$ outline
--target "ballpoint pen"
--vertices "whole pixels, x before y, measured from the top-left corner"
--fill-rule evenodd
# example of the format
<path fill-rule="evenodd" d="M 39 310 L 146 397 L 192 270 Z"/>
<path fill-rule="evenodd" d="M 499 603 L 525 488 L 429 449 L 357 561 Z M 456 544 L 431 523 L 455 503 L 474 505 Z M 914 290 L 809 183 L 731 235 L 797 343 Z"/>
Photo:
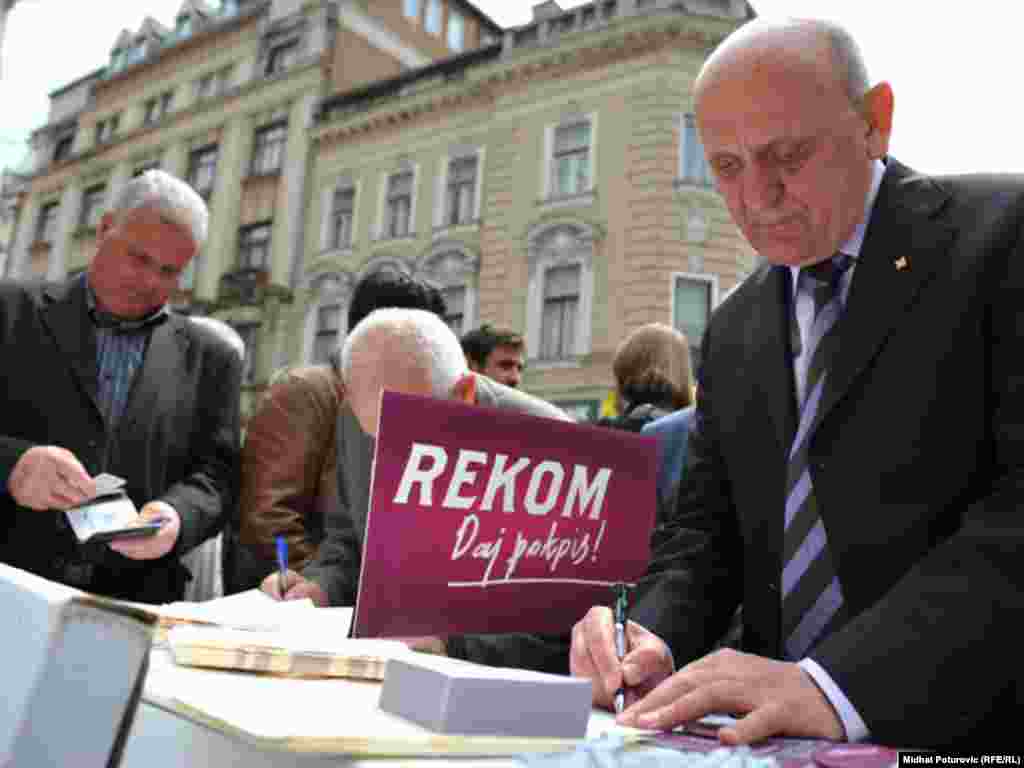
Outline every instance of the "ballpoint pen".
<path fill-rule="evenodd" d="M 282 601 L 285 596 L 287 580 L 288 560 L 288 544 L 285 537 L 280 535 L 276 537 L 276 544 L 277 558 L 279 573 L 279 591 Z"/>
<path fill-rule="evenodd" d="M 627 652 L 626 627 L 628 619 L 628 588 L 626 584 L 620 583 L 615 585 L 616 597 L 614 609 L 614 633 L 615 647 L 617 658 L 621 662 Z M 622 686 L 616 691 L 614 698 L 614 708 L 617 715 L 623 711 L 625 703 L 625 684 L 623 680 Z"/>

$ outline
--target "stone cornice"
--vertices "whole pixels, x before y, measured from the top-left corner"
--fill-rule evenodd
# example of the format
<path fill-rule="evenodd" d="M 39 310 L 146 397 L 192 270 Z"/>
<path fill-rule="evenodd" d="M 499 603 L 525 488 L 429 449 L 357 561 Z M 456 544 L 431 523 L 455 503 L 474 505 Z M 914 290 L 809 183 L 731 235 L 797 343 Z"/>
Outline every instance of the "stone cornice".
<path fill-rule="evenodd" d="M 589 70 L 648 54 L 660 49 L 681 47 L 709 51 L 736 27 L 736 22 L 677 13 L 672 15 L 658 14 L 624 21 L 599 32 L 585 33 L 563 41 L 561 45 L 526 49 L 495 61 L 468 68 L 461 80 L 447 80 L 441 75 L 411 84 L 398 92 L 368 99 L 325 119 L 321 125 L 312 130 L 312 141 L 325 145 L 414 121 L 421 117 L 456 108 L 464 109 L 493 103 L 498 89 L 521 83 L 558 80 Z"/>

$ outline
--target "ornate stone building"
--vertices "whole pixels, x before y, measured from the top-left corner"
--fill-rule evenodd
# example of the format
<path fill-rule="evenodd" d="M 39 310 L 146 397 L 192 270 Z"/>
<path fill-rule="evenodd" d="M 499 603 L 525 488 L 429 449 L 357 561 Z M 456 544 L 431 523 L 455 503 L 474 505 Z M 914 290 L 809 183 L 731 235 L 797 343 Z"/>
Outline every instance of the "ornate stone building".
<path fill-rule="evenodd" d="M 345 311 L 353 284 L 370 270 L 390 268 L 426 276 L 444 287 L 453 328 L 463 332 L 485 321 L 506 324 L 526 332 L 528 355 L 523 388 L 566 407 L 581 418 L 592 418 L 612 385 L 611 362 L 616 345 L 631 330 L 652 320 L 673 324 L 687 333 L 695 353 L 708 318 L 719 297 L 751 269 L 754 259 L 712 187 L 694 126 L 690 96 L 693 78 L 712 47 L 752 12 L 746 3 L 726 0 L 680 3 L 667 0 L 602 0 L 565 12 L 553 1 L 536 6 L 533 23 L 505 32 L 500 42 L 325 99 L 311 128 L 312 166 L 303 263 L 292 304 L 277 332 L 292 341 L 292 362 L 323 359 L 344 327 Z"/>
<path fill-rule="evenodd" d="M 185 0 L 170 26 L 151 18 L 115 38 L 107 65 L 52 93 L 49 120 L 32 135 L 33 168 L 23 182 L 7 275 L 59 279 L 85 268 L 95 248 L 95 226 L 108 202 L 131 176 L 156 165 L 188 179 L 211 205 L 209 243 L 181 283 L 176 302 L 188 311 L 214 315 L 236 326 L 247 343 L 246 407 L 280 366 L 324 359 L 343 331 L 352 285 L 367 272 L 384 267 L 427 276 L 444 287 L 453 328 L 461 332 L 489 320 L 525 331 L 529 346 L 524 388 L 590 418 L 612 385 L 611 359 L 618 342 L 633 328 L 655 320 L 683 328 L 696 348 L 713 306 L 753 266 L 753 257 L 712 187 L 692 118 L 691 81 L 711 48 L 753 12 L 744 0 L 598 0 L 565 12 L 552 0 L 536 5 L 532 23 L 505 31 L 466 0 Z"/>

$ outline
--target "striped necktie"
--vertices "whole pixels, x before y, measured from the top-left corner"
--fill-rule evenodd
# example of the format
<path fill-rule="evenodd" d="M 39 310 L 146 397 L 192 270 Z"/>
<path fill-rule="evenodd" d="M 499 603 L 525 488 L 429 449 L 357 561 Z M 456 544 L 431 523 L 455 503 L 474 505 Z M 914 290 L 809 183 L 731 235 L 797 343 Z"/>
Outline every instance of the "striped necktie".
<path fill-rule="evenodd" d="M 809 439 L 817 425 L 817 413 L 837 335 L 835 330 L 842 311 L 841 278 L 853 260 L 843 253 L 832 259 L 800 270 L 797 292 L 809 292 L 813 298 L 814 314 L 802 361 L 806 371 L 798 430 L 792 445 L 787 466 L 787 492 L 783 541 L 782 604 L 782 635 L 786 656 L 791 659 L 802 658 L 815 641 L 828 632 L 841 613 L 843 598 L 826 537 L 808 467 Z"/>

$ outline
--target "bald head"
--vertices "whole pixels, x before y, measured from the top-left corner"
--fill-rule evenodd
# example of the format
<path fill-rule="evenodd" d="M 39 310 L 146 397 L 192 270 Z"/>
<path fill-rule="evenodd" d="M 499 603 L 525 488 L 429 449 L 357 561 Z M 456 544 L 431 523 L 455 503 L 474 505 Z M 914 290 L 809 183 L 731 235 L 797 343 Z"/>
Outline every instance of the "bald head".
<path fill-rule="evenodd" d="M 390 308 L 376 310 L 359 323 L 347 336 L 341 354 L 341 372 L 346 391 L 346 400 L 365 432 L 376 437 L 379 417 L 380 394 L 383 389 L 409 394 L 447 398 L 457 394 L 468 369 L 459 341 L 442 319 L 428 311 Z"/>
<path fill-rule="evenodd" d="M 854 105 L 869 89 L 870 85 L 865 64 L 858 45 L 850 33 L 843 27 L 830 21 L 815 19 L 755 19 L 742 26 L 724 40 L 704 63 L 695 84 L 695 93 L 699 95 L 703 87 L 718 76 L 726 75 L 737 67 L 758 67 L 758 62 L 775 61 L 790 67 L 805 68 L 821 80 L 823 85 L 837 85 Z"/>

